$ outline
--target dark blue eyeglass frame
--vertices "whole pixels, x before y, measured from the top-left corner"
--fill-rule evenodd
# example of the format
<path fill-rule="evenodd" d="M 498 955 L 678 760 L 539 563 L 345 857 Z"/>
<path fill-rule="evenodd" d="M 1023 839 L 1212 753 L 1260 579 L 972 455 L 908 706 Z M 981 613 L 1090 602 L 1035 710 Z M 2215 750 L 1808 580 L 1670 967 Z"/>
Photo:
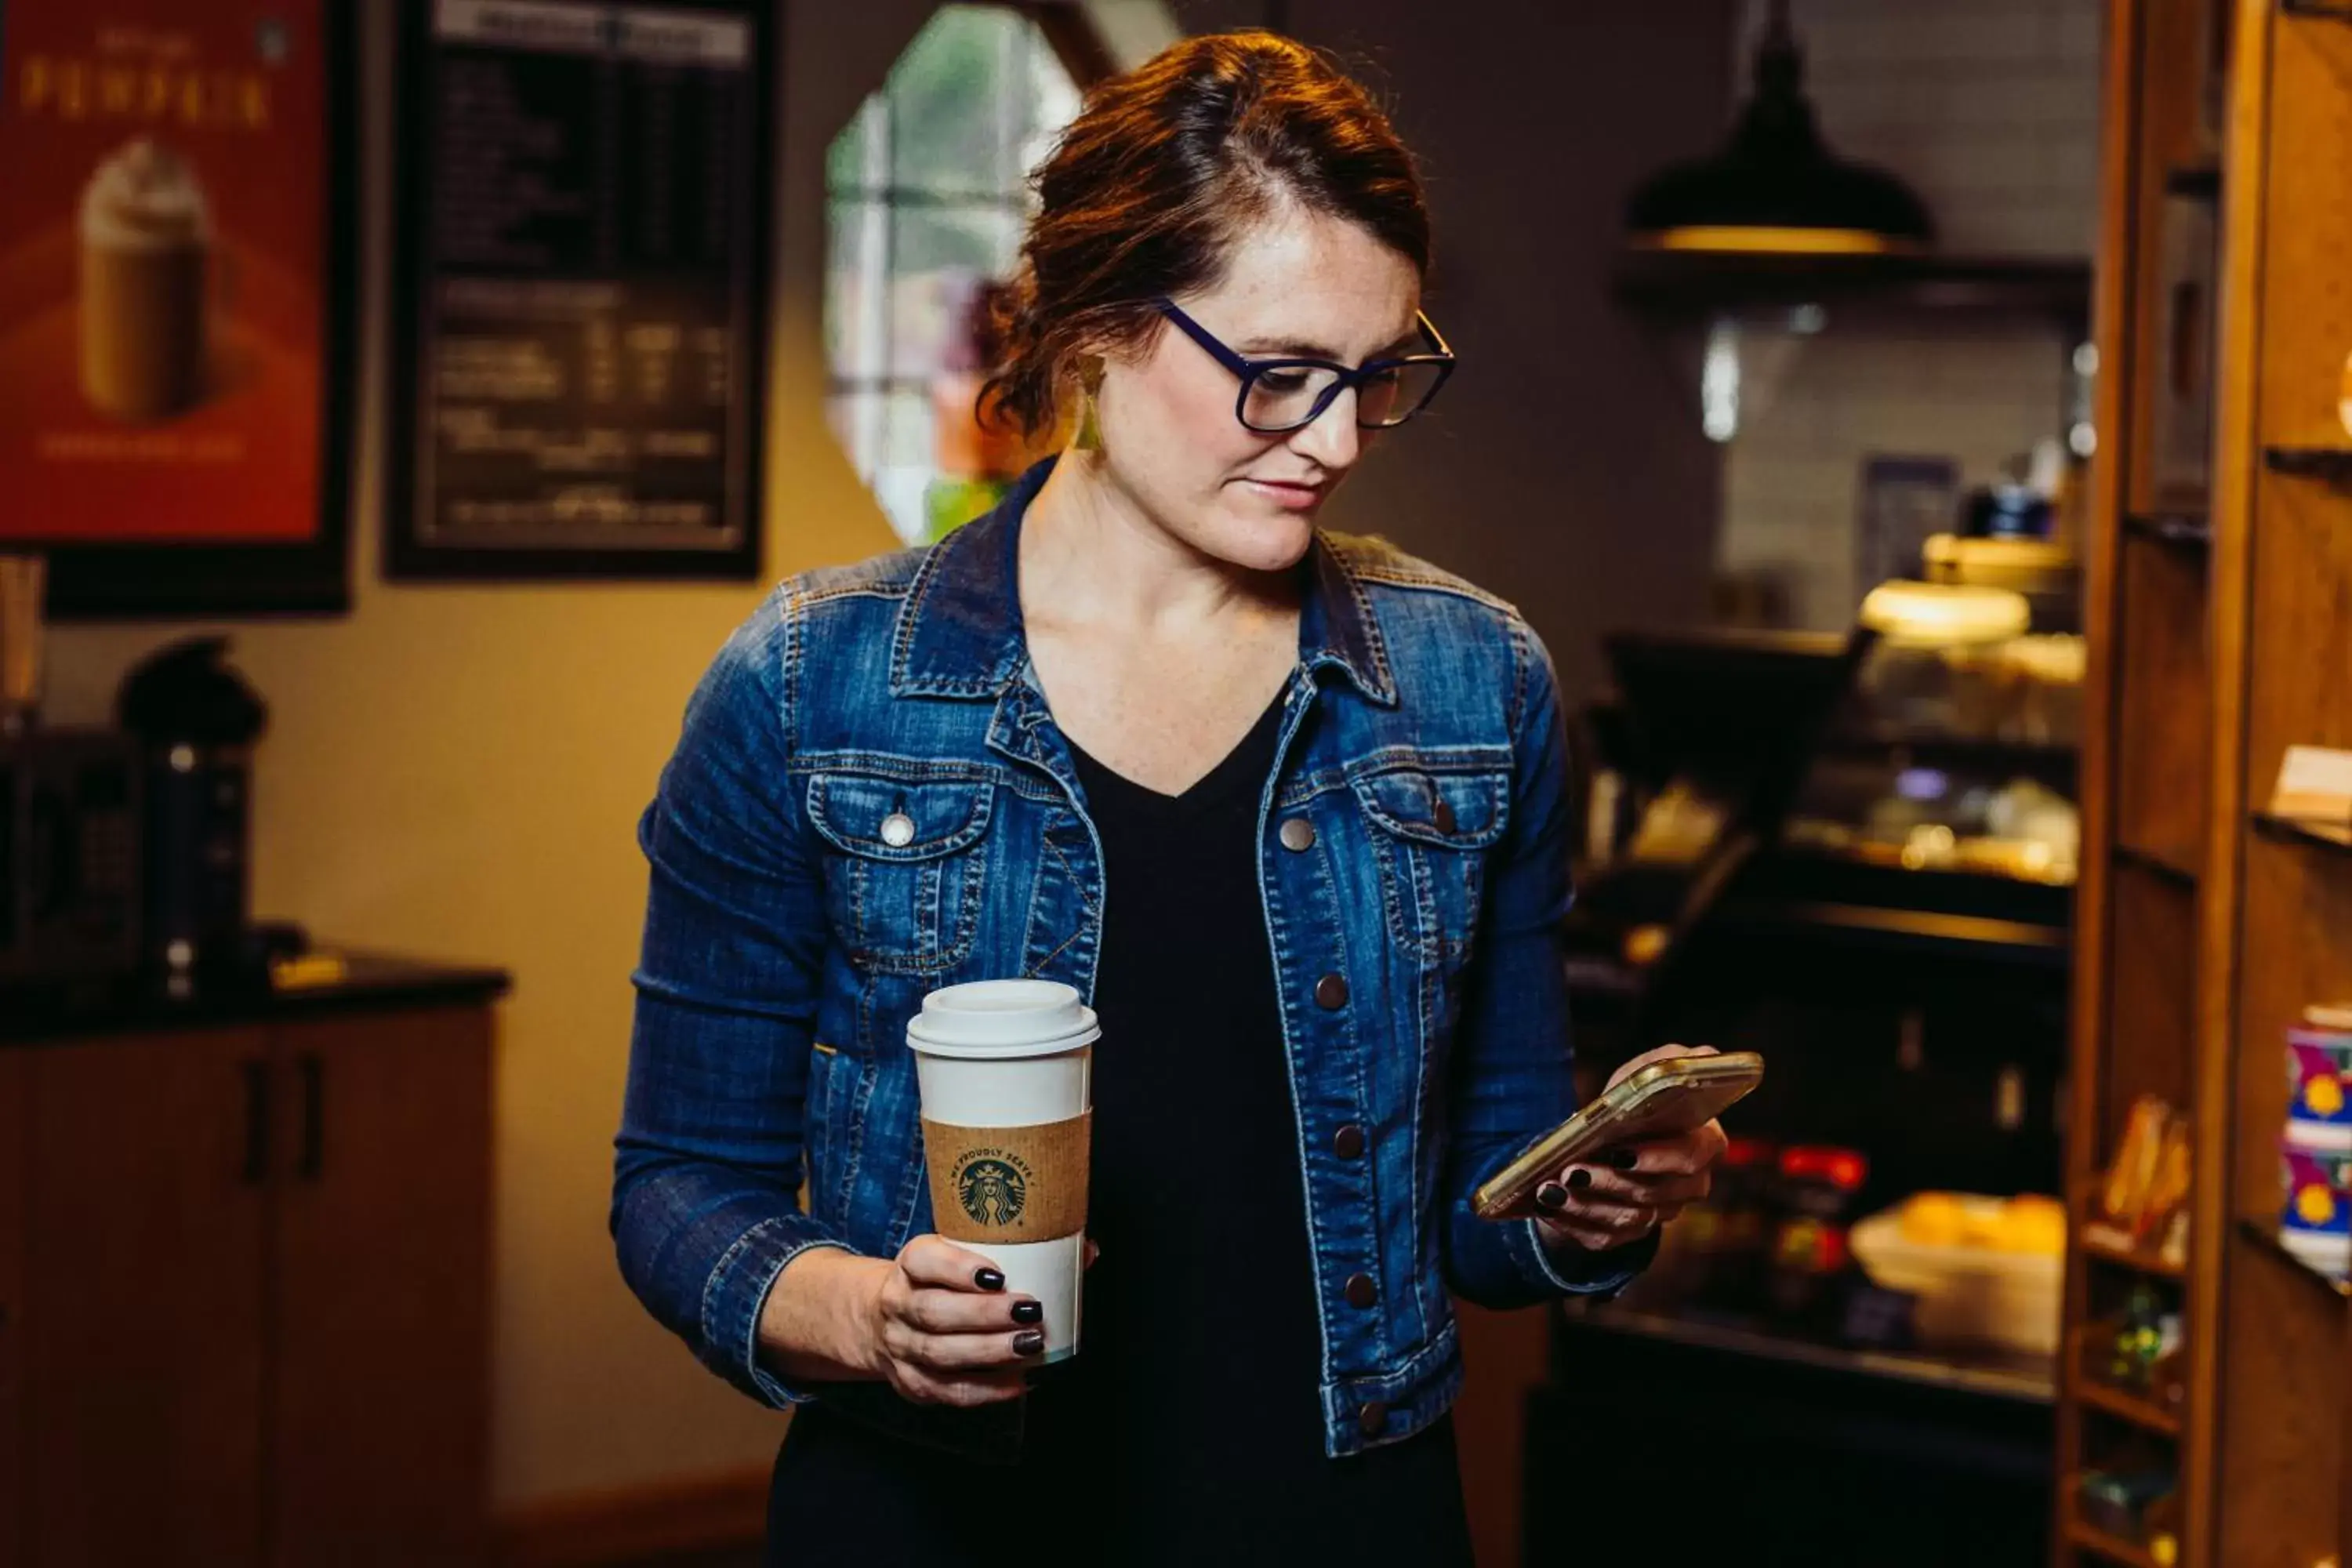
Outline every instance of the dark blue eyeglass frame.
<path fill-rule="evenodd" d="M 1453 373 L 1456 358 L 1426 314 L 1416 311 L 1416 325 L 1433 353 L 1370 360 L 1357 367 L 1314 358 L 1249 358 L 1232 349 L 1166 297 L 1153 301 L 1160 312 L 1240 380 L 1234 412 L 1243 426 L 1257 434 L 1278 435 L 1304 428 L 1321 416 L 1342 392 L 1362 386 L 1380 375 L 1405 366 L 1433 366 L 1436 372 L 1429 386 L 1410 406 L 1400 405 L 1388 419 L 1367 422 L 1359 417 L 1359 428 L 1391 428 L 1402 424 L 1429 405 Z M 1253 390 L 1261 374 L 1280 370 L 1315 370 L 1334 373 L 1334 380 L 1322 391 L 1304 417 L 1278 426 L 1254 424 L 1245 412 Z"/>

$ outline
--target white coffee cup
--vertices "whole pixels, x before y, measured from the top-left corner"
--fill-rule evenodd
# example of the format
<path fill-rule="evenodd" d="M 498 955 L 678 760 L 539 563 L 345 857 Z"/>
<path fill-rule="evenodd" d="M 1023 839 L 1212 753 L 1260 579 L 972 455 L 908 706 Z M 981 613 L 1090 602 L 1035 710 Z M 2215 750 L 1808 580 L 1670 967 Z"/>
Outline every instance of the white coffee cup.
<path fill-rule="evenodd" d="M 1045 1352 L 1034 1364 L 1054 1363 L 1076 1353 L 1080 1337 L 1090 1118 L 1091 1052 L 1100 1032 L 1096 1016 L 1073 987 L 1051 981 L 1012 980 L 971 983 L 931 992 L 908 1027 L 908 1042 L 916 1058 L 926 1154 L 937 1232 L 992 1263 L 1004 1275 L 1008 1293 L 1033 1296 L 1044 1308 Z"/>

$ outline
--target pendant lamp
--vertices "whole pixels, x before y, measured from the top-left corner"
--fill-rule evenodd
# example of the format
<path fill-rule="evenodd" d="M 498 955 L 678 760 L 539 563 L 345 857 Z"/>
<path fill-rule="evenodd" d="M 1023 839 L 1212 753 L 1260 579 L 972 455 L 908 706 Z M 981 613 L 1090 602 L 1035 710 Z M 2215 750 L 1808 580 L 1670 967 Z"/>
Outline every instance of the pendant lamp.
<path fill-rule="evenodd" d="M 1787 0 L 1773 0 L 1756 58 L 1753 93 L 1727 147 L 1706 160 L 1668 167 L 1634 192 L 1625 209 L 1630 243 L 1638 248 L 1683 252 L 1785 255 L 1878 255 L 1920 251 L 1933 240 L 1933 225 L 1922 202 L 1898 180 L 1885 171 L 1836 157 L 1824 144 L 1802 88 L 1803 58 L 1790 29 Z"/>

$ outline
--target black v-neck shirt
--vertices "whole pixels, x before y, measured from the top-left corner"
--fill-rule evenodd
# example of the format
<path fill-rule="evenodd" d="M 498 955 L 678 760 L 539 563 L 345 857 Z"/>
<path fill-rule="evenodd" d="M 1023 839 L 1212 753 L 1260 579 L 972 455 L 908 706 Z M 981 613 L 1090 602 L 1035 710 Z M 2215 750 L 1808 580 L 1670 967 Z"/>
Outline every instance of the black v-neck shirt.
<path fill-rule="evenodd" d="M 866 1563 L 1001 1562 L 977 1544 L 971 1523 L 1035 1508 L 1072 1513 L 1064 1531 L 1022 1530 L 1025 1543 L 1058 1535 L 1069 1555 L 1047 1560 L 1118 1565 L 1389 1563 L 1443 1568 L 1471 1563 L 1450 1424 L 1347 1459 L 1326 1457 L 1320 1400 L 1321 1351 L 1300 1143 L 1258 868 L 1259 814 L 1285 713 L 1279 696 L 1234 751 L 1180 796 L 1151 791 L 1070 748 L 1105 861 L 1105 922 L 1093 1002 L 1104 1031 L 1095 1052 L 1093 1148 L 1088 1229 L 1102 1253 L 1087 1278 L 1080 1354 L 1038 1376 L 1016 1480 L 1000 1468 L 974 1473 L 821 1416 L 786 1445 L 777 1485 L 801 1466 L 793 1491 L 852 1518 Z M 832 1563 L 805 1539 L 770 1544 L 776 1563 Z"/>

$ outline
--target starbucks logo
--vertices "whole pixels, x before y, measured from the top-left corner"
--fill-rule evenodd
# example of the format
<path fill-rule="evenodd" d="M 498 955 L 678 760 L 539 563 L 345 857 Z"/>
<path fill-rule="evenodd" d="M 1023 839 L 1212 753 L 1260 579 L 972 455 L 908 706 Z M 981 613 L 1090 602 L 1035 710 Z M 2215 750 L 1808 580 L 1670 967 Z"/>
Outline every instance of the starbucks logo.
<path fill-rule="evenodd" d="M 959 1173 L 958 1196 L 966 1214 L 977 1224 L 997 1228 L 1009 1228 L 1018 1222 L 1026 1200 L 1027 1184 L 1023 1173 L 1004 1160 L 981 1157 L 967 1163 Z"/>

